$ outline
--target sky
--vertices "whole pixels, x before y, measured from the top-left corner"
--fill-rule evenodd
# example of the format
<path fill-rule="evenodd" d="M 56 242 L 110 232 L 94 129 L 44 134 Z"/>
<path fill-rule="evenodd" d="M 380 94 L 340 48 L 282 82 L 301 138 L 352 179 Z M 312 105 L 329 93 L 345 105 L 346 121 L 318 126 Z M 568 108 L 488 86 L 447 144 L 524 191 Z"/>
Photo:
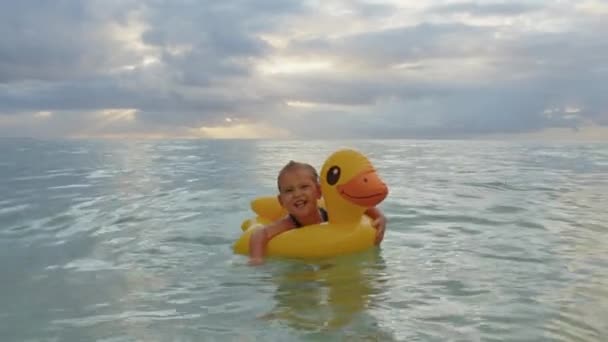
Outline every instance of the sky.
<path fill-rule="evenodd" d="M 69 138 L 269 138 L 273 139 L 412 138 L 533 138 L 591 140 L 608 140 L 608 4 L 606 0 L 478 1 L 250 0 L 205 1 L 201 0 L 24 0 L 6 2 L 0 14 L 0 137 Z"/>

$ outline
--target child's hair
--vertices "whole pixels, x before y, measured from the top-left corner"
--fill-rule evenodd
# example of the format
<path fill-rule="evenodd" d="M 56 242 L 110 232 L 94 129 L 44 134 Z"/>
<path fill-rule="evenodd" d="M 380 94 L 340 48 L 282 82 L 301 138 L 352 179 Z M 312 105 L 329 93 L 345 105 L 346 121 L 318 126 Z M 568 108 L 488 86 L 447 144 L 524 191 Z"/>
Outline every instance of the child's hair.
<path fill-rule="evenodd" d="M 280 192 L 280 177 L 286 172 L 291 170 L 300 168 L 305 169 L 311 172 L 314 181 L 318 183 L 319 179 L 316 169 L 311 165 L 306 163 L 298 162 L 291 160 L 280 170 L 280 171 L 277 178 L 277 185 Z"/>

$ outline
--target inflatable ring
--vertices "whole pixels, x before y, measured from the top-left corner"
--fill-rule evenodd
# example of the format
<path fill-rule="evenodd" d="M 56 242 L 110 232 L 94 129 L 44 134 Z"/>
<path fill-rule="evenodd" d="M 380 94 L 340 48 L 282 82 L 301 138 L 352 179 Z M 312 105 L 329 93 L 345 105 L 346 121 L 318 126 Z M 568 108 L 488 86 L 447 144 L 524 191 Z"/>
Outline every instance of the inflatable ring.
<path fill-rule="evenodd" d="M 319 201 L 319 205 L 328 211 L 329 221 L 325 223 L 305 226 L 298 229 L 293 229 L 276 236 L 266 246 L 266 255 L 291 258 L 306 259 L 324 258 L 363 251 L 373 247 L 376 231 L 371 224 L 371 219 L 364 214 L 367 209 L 376 206 L 388 196 L 388 188 L 380 178 L 369 160 L 359 152 L 349 149 L 336 151 L 325 161 L 320 174 L 320 181 L 323 198 Z M 249 251 L 249 239 L 252 232 L 258 226 L 267 224 L 285 216 L 287 212 L 281 206 L 276 197 L 261 197 L 251 201 L 251 208 L 257 215 L 253 218 L 245 220 L 242 225 L 242 234 L 233 247 L 235 253 L 248 255 Z"/>

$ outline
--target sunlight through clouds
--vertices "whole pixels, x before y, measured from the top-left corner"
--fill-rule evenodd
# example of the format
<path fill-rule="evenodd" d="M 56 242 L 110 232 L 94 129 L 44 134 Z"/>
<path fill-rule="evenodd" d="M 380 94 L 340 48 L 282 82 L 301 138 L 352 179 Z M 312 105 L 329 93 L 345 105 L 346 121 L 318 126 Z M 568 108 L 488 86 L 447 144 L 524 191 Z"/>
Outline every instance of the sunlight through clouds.
<path fill-rule="evenodd" d="M 54 114 L 50 111 L 42 111 L 35 113 L 34 116 L 41 119 L 45 119 L 50 117 Z"/>
<path fill-rule="evenodd" d="M 197 130 L 192 132 L 195 137 L 218 139 L 284 139 L 290 137 L 290 133 L 285 129 L 278 128 L 262 123 L 236 123 L 238 124 L 223 126 L 202 126 Z"/>
<path fill-rule="evenodd" d="M 258 69 L 261 74 L 291 74 L 313 72 L 317 72 L 331 69 L 333 65 L 332 62 L 325 60 L 301 60 L 294 58 L 274 58 L 268 61 L 258 64 Z"/>
<path fill-rule="evenodd" d="M 101 119 L 102 123 L 103 122 L 126 121 L 131 122 L 135 120 L 135 116 L 137 113 L 137 109 L 130 108 L 132 109 L 108 109 L 100 111 L 98 115 Z"/>

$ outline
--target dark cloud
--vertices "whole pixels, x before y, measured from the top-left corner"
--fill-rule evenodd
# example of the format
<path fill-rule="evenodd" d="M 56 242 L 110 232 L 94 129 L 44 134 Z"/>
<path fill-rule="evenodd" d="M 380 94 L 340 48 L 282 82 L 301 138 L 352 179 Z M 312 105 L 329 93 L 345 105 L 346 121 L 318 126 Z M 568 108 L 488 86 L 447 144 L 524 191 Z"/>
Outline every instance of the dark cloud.
<path fill-rule="evenodd" d="M 140 113 L 138 120 L 145 122 L 153 122 L 165 124 L 188 125 L 199 125 L 204 121 L 211 122 L 221 120 L 228 114 L 240 112 L 246 116 L 246 107 L 264 107 L 262 100 L 233 93 L 223 93 L 199 91 L 192 94 L 181 91 L 176 88 L 163 89 L 146 87 L 142 81 L 120 83 L 113 79 L 107 79 L 89 79 L 84 84 L 77 82 L 67 82 L 60 84 L 45 85 L 35 84 L 0 92 L 0 102 L 3 108 L 3 112 L 7 114 L 23 111 L 78 111 L 85 112 L 106 109 L 137 109 Z"/>
<path fill-rule="evenodd" d="M 337 122 L 329 130 L 339 130 L 346 122 L 349 127 L 360 127 L 358 135 L 382 137 L 441 137 L 460 136 L 471 134 L 529 131 L 541 128 L 547 121 L 540 115 L 546 106 L 546 92 L 536 90 L 522 82 L 518 84 L 506 83 L 465 87 L 453 85 L 434 86 L 427 84 L 411 84 L 387 80 L 378 82 L 382 89 L 376 93 L 376 98 L 367 98 L 366 104 L 370 107 L 360 115 L 353 116 L 335 111 L 330 116 L 318 114 L 326 119 L 322 121 L 326 125 L 333 120 Z M 349 92 L 353 96 L 352 101 L 343 101 L 347 105 L 362 104 L 354 92 Z M 312 95 L 309 101 L 328 98 L 321 95 L 324 89 L 320 89 L 316 97 Z M 359 92 L 367 96 L 374 93 L 364 90 Z M 517 99 L 509 102 L 504 99 Z"/>
<path fill-rule="evenodd" d="M 448 59 L 478 57 L 495 53 L 497 46 L 493 30 L 459 23 L 445 24 L 434 24 L 424 23 L 422 24 L 359 34 L 333 39 L 321 39 L 298 41 L 294 42 L 292 48 L 295 55 L 325 56 L 342 59 L 346 63 L 351 63 L 383 69 L 389 68 L 397 64 L 418 62 L 430 59 L 444 58 Z"/>
<path fill-rule="evenodd" d="M 340 76 L 327 75 L 316 78 L 300 77 L 295 92 L 304 100 L 355 105 L 377 103 L 385 99 L 398 98 L 403 100 L 403 116 L 393 118 L 394 122 L 401 122 L 407 132 L 407 103 L 413 99 L 425 99 L 436 102 L 441 124 L 432 128 L 415 128 L 417 132 L 428 129 L 439 134 L 465 134 L 526 131 L 550 127 L 575 126 L 590 120 L 598 124 L 604 124 L 608 102 L 601 94 L 608 90 L 608 61 L 602 57 L 608 53 L 608 44 L 599 31 L 582 30 L 548 33 L 506 32 L 500 27 L 477 27 L 461 24 L 422 24 L 416 26 L 385 30 L 332 39 L 301 41 L 294 43 L 294 50 L 316 56 L 337 56 L 356 65 L 366 65 L 374 70 Z M 478 59 L 487 71 L 480 75 L 472 70 L 470 75 L 446 76 L 435 79 L 424 74 L 433 75 L 437 66 L 448 69 L 447 62 L 459 70 L 467 70 L 468 58 Z M 577 119 L 551 118 L 542 117 L 541 113 L 547 108 L 559 107 L 563 110 L 569 106 L 581 107 Z M 390 68 L 399 63 L 414 63 L 410 73 L 404 74 Z M 424 64 L 430 60 L 440 61 L 434 64 Z"/>
<path fill-rule="evenodd" d="M 135 1 L 110 4 L 75 1 L 41 2 L 24 1 L 10 5 L 8 10 L 2 12 L 2 36 L 11 39 L 0 42 L 0 81 L 6 85 L 0 93 L 0 114 L 17 114 L 24 111 L 86 111 L 116 108 L 134 108 L 140 111 L 139 121 L 169 124 L 197 124 L 205 120 L 212 122 L 223 116 L 236 112 L 247 115 L 243 108 L 251 107 L 266 108 L 263 100 L 243 95 L 232 89 L 230 82 L 249 77 L 252 57 L 260 56 L 268 51 L 268 45 L 254 35 L 280 23 L 281 16 L 306 10 L 298 1 L 239 1 L 227 3 L 211 1 L 196 3 L 189 1 Z M 147 67 L 137 65 L 150 52 L 140 51 L 120 40 L 125 37 L 112 36 L 107 27 L 133 24 L 143 18 L 146 28 L 140 35 L 147 48 L 158 49 L 157 63 Z M 185 51 L 173 52 L 177 48 Z"/>
<path fill-rule="evenodd" d="M 233 1 L 229 2 L 207 1 L 194 6 L 191 1 L 169 1 L 147 6 L 145 13 L 146 21 L 150 23 L 149 28 L 141 35 L 144 42 L 163 51 L 162 61 L 178 75 L 173 81 L 182 84 L 197 86 L 208 86 L 211 82 L 220 81 L 227 78 L 248 77 L 252 59 L 267 54 L 271 48 L 255 34 L 271 31 L 287 17 L 306 10 L 298 1 L 264 0 L 261 1 Z M 176 47 L 186 49 L 180 53 L 171 53 Z"/>
<path fill-rule="evenodd" d="M 394 5 L 379 3 L 364 1 L 353 1 L 351 2 L 357 14 L 367 17 L 381 17 L 389 15 L 396 12 L 397 9 Z"/>
<path fill-rule="evenodd" d="M 117 44 L 116 37 L 110 36 L 100 29 L 111 22 L 126 23 L 126 14 L 135 9 L 129 1 L 122 3 L 119 10 L 104 2 L 100 3 L 64 0 L 51 2 L 27 0 L 4 3 L 0 16 L 0 83 L 18 82 L 24 80 L 45 80 L 50 81 L 91 76 L 127 62 L 137 57 L 137 53 Z"/>

